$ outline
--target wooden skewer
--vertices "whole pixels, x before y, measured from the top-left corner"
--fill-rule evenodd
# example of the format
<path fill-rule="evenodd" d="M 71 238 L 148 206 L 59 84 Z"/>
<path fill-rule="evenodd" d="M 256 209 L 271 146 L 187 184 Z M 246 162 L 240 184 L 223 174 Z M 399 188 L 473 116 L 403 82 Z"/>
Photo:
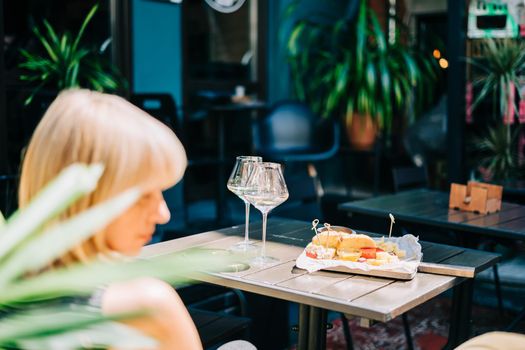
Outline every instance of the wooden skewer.
<path fill-rule="evenodd" d="M 325 245 L 327 249 L 329 248 L 328 241 L 329 241 L 331 225 L 328 223 L 324 223 L 324 226 L 327 230 L 327 236 L 326 240 Z"/>
<path fill-rule="evenodd" d="M 316 237 L 318 235 L 317 226 L 319 224 L 319 220 L 318 219 L 314 219 L 312 222 L 312 228 L 311 228 L 314 232 Z"/>
<path fill-rule="evenodd" d="M 389 238 L 391 238 L 391 236 L 393 225 L 395 222 L 394 216 L 390 213 L 389 212 L 390 221 L 391 219 L 389 233 Z"/>

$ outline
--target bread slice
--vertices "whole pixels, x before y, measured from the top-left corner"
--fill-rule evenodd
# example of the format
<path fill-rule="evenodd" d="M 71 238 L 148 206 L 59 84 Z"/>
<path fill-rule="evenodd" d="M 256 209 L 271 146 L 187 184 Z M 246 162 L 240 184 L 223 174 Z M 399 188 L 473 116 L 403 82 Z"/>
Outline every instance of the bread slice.
<path fill-rule="evenodd" d="M 337 248 L 342 251 L 353 252 L 358 251 L 362 248 L 376 248 L 376 242 L 370 237 L 366 235 L 362 234 L 354 234 L 343 237 Z"/>
<path fill-rule="evenodd" d="M 331 231 L 324 231 L 314 236 L 312 240 L 312 243 L 316 245 L 321 245 L 330 248 L 337 248 L 342 238 L 342 232 L 330 230 Z"/>

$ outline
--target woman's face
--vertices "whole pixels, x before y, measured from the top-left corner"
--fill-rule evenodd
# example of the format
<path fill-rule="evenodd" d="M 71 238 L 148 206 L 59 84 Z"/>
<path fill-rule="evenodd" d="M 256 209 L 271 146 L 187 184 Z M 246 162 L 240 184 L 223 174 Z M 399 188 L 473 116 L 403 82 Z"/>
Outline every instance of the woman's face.
<path fill-rule="evenodd" d="M 157 224 L 164 224 L 168 222 L 170 218 L 170 213 L 162 194 L 161 190 L 155 190 L 143 194 L 141 198 L 131 207 L 125 212 L 108 225 L 106 232 L 106 243 L 110 249 L 125 255 L 137 255 L 142 247 L 151 239 Z"/>

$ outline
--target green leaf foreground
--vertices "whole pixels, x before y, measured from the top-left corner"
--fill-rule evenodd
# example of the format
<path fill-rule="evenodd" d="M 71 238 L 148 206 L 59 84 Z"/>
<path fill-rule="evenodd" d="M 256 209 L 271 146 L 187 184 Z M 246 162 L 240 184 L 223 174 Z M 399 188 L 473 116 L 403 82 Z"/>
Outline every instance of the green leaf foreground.
<path fill-rule="evenodd" d="M 89 338 L 91 345 L 96 344 L 95 348 L 118 347 L 124 338 L 132 344 L 151 344 L 152 340 L 137 332 L 113 321 L 144 314 L 148 310 L 138 310 L 133 314 L 105 316 L 91 312 L 78 304 L 75 309 L 52 306 L 61 297 L 89 296 L 99 287 L 113 282 L 148 276 L 163 279 L 175 285 L 197 278 L 203 273 L 226 271 L 239 260 L 233 255 L 216 255 L 204 250 L 191 250 L 155 257 L 147 260 L 99 259 L 91 263 L 52 269 L 47 269 L 52 261 L 83 241 L 135 202 L 139 195 L 138 190 L 132 189 L 87 210 L 63 222 L 56 222 L 56 217 L 71 204 L 94 189 L 103 169 L 102 165 L 88 165 L 74 164 L 67 168 L 45 187 L 26 208 L 18 211 L 0 225 L 0 291 L 0 349 L 14 346 L 25 349 L 58 348 L 52 344 L 60 344 L 60 349 L 77 349 L 87 346 L 83 340 Z"/>
<path fill-rule="evenodd" d="M 113 340 L 114 336 L 108 337 L 108 334 L 118 335 L 119 339 L 131 337 L 136 348 L 154 345 L 154 341 L 135 330 L 115 322 L 121 320 L 143 316 L 146 312 L 136 312 L 107 316 L 82 305 L 64 305 L 60 306 L 41 307 L 37 309 L 22 312 L 2 320 L 0 331 L 0 346 L 20 346 L 24 349 L 77 349 L 79 344 L 92 347 L 106 346 L 110 344 L 117 345 Z M 53 322 L 49 321 L 51 316 Z"/>
<path fill-rule="evenodd" d="M 103 171 L 103 167 L 101 164 L 88 166 L 79 164 L 75 164 L 70 166 L 60 173 L 58 177 L 46 186 L 32 201 L 23 211 L 18 210 L 10 217 L 0 231 L 0 238 L 3 242 L 0 246 L 0 262 L 4 259 L 7 254 L 12 251 L 15 246 L 23 241 L 46 223 L 50 221 L 79 198 L 94 190 L 96 187 L 97 182 Z"/>

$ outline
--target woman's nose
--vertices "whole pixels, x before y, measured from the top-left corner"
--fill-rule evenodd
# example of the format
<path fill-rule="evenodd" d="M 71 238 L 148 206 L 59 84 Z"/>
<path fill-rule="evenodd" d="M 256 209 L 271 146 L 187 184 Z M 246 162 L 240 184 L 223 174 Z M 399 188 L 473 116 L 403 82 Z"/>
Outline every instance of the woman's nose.
<path fill-rule="evenodd" d="M 155 220 L 155 224 L 161 225 L 166 223 L 171 220 L 170 219 L 171 215 L 170 216 L 170 211 L 162 194 L 163 193 L 159 191 L 159 192 L 156 196 L 155 195 L 156 199 L 153 205 L 155 205 L 152 213 L 153 215 L 153 219 Z"/>
<path fill-rule="evenodd" d="M 170 211 L 165 200 L 162 198 L 159 203 L 158 205 L 157 212 L 157 216 L 156 220 L 157 224 L 165 224 L 170 220 L 171 214 L 170 216 Z"/>

